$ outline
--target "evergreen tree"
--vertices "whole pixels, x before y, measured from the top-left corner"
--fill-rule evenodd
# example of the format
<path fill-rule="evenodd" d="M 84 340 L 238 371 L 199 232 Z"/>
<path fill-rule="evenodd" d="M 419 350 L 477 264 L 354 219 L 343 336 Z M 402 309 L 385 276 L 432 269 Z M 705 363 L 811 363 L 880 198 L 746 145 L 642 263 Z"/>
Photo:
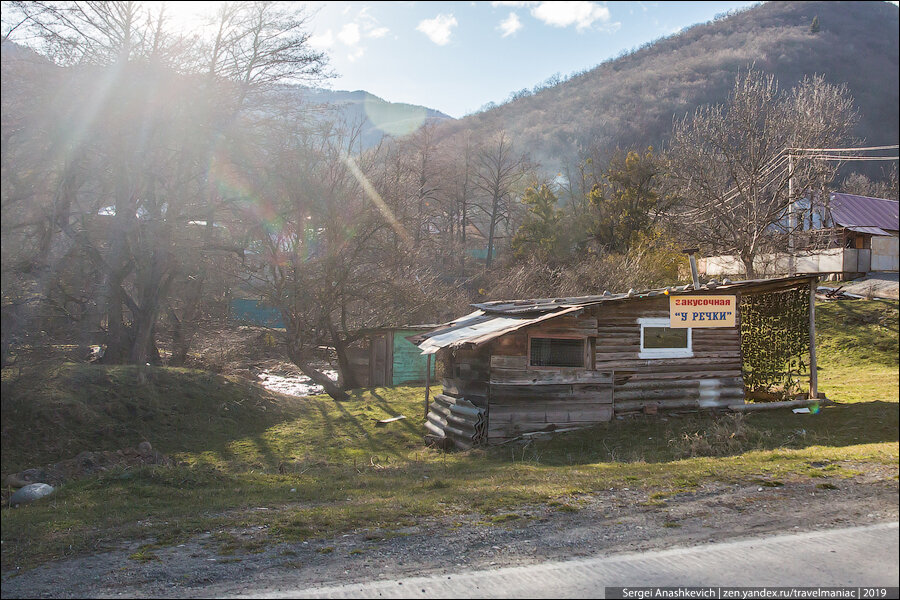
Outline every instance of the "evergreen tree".
<path fill-rule="evenodd" d="M 561 227 L 562 211 L 557 208 L 558 198 L 547 184 L 542 184 L 538 187 L 534 185 L 526 189 L 521 201 L 526 207 L 527 212 L 524 221 L 511 240 L 511 245 L 514 255 L 518 259 L 524 259 L 530 256 L 538 255 L 543 259 L 550 258 L 565 251 L 562 233 L 565 228 Z"/>

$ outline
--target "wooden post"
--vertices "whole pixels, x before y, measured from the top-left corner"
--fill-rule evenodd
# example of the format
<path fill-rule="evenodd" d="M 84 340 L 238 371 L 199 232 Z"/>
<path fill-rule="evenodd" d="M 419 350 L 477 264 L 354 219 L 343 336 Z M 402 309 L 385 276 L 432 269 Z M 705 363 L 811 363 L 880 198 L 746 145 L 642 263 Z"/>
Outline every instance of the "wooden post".
<path fill-rule="evenodd" d="M 431 377 L 431 361 L 432 355 L 428 354 L 426 357 L 426 387 L 425 392 L 424 415 L 427 420 L 429 408 L 430 383 Z"/>
<path fill-rule="evenodd" d="M 810 355 L 809 365 L 810 371 L 810 383 L 809 398 L 814 399 L 818 398 L 817 381 L 816 341 L 815 338 L 815 300 L 817 285 L 817 278 L 810 278 L 809 315 Z"/>

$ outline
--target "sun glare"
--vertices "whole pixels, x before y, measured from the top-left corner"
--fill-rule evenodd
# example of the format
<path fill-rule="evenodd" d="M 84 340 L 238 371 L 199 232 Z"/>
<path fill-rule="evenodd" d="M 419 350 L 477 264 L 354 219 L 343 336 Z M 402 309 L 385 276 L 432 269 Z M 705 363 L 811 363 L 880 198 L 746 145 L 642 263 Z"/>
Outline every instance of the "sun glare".
<path fill-rule="evenodd" d="M 221 2 L 196 1 L 150 1 L 146 3 L 155 14 L 161 8 L 165 8 L 165 13 L 173 28 L 183 33 L 188 32 L 201 26 L 214 14 Z"/>

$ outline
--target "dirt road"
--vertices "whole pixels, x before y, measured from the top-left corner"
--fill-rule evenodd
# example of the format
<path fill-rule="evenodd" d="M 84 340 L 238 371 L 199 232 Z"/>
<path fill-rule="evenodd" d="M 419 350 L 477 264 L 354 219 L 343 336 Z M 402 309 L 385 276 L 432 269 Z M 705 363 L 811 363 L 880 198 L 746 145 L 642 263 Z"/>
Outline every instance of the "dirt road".
<path fill-rule="evenodd" d="M 898 487 L 895 467 L 873 465 L 868 471 L 850 479 L 786 481 L 781 487 L 713 483 L 663 499 L 651 498 L 646 491 L 626 488 L 583 495 L 565 506 L 536 505 L 508 513 L 488 516 L 481 514 L 426 519 L 418 523 L 389 530 L 362 529 L 337 538 L 247 546 L 226 553 L 216 536 L 222 533 L 249 541 L 265 538 L 264 530 L 208 532 L 182 545 L 141 554 L 142 561 L 130 557 L 141 546 L 139 542 L 126 543 L 112 551 L 53 563 L 22 573 L 3 574 L 2 597 L 115 597 L 119 596 L 204 597 L 252 593 L 260 589 L 275 590 L 456 573 L 463 571 L 541 564 L 547 562 L 691 546 L 780 534 L 898 521 Z"/>
<path fill-rule="evenodd" d="M 898 522 L 885 524 L 783 535 L 674 549 L 508 568 L 326 587 L 283 589 L 259 588 L 239 597 L 265 598 L 471 598 L 605 598 L 606 587 L 723 587 L 764 586 L 893 588 L 887 597 L 896 597 L 898 582 Z"/>

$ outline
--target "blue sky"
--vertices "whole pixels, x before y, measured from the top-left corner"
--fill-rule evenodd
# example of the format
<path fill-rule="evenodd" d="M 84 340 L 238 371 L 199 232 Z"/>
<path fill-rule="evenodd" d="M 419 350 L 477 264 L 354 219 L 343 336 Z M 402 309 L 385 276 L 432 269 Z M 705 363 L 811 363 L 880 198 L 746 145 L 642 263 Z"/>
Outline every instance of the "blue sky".
<path fill-rule="evenodd" d="M 717 14 L 754 4 L 750 2 L 312 2 L 312 44 L 329 54 L 331 67 L 338 75 L 326 87 L 348 90 L 363 89 L 390 101 L 421 104 L 459 118 L 489 102 L 502 102 L 513 91 L 532 87 L 556 73 L 565 75 L 592 67 L 631 48 L 674 33 L 693 24 L 710 20 Z"/>

